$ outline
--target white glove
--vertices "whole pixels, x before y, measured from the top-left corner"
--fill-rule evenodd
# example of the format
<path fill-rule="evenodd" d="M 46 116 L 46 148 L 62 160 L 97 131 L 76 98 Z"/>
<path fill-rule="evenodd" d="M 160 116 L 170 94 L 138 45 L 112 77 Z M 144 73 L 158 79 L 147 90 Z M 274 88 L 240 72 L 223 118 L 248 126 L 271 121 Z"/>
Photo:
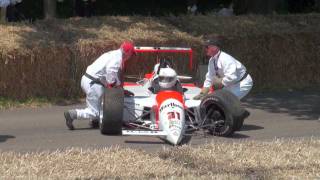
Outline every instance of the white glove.
<path fill-rule="evenodd" d="M 212 84 L 212 85 L 214 89 L 215 90 L 222 89 L 224 86 L 222 82 L 222 78 L 219 78 L 215 76 L 213 79 Z"/>

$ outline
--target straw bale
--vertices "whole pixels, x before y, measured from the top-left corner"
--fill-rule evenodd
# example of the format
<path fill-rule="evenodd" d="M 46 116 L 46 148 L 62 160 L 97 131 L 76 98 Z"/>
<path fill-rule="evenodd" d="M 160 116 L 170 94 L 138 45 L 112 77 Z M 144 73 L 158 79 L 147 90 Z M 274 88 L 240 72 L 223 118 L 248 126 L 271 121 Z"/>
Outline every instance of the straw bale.
<path fill-rule="evenodd" d="M 197 66 L 208 62 L 203 53 L 201 43 L 205 37 L 212 35 L 219 35 L 224 37 L 223 49 L 242 62 L 247 68 L 254 80 L 254 90 L 288 88 L 300 88 L 313 87 L 319 85 L 320 75 L 318 70 L 320 66 L 318 62 L 320 55 L 319 47 L 320 15 L 314 14 L 309 15 L 267 16 L 249 16 L 219 17 L 214 15 L 153 17 L 131 16 L 112 16 L 88 18 L 53 19 L 34 23 L 0 24 L 1 39 L 0 44 L 0 96 L 22 99 L 33 96 L 42 97 L 56 97 L 71 98 L 83 95 L 80 88 L 80 79 L 87 66 L 103 53 L 118 48 L 121 42 L 126 39 L 133 40 L 138 46 L 173 46 L 192 47 L 194 51 L 194 59 L 195 67 L 194 71 L 190 72 L 185 61 L 180 60 L 187 57 L 176 55 L 161 54 L 153 56 L 137 56 L 127 65 L 126 74 L 141 76 L 145 73 L 151 71 L 155 62 L 160 58 L 167 57 L 173 59 L 178 59 L 178 64 L 176 68 L 179 74 L 189 74 L 196 76 Z M 195 80 L 201 78 L 195 76 Z"/>

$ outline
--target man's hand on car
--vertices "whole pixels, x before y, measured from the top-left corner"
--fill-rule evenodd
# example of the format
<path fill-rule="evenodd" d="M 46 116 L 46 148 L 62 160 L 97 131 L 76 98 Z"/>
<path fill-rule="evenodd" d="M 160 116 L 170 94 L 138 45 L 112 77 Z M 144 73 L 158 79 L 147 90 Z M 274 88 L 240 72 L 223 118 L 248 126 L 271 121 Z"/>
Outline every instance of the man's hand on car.
<path fill-rule="evenodd" d="M 212 83 L 213 89 L 215 90 L 222 89 L 224 86 L 222 82 L 222 78 L 214 77 Z"/>
<path fill-rule="evenodd" d="M 201 92 L 196 96 L 192 99 L 196 100 L 199 100 L 206 96 L 209 92 L 210 88 L 209 87 L 205 87 L 203 88 L 202 88 Z"/>
<path fill-rule="evenodd" d="M 133 97 L 134 95 L 134 93 L 128 90 L 124 90 L 124 96 L 127 97 Z"/>

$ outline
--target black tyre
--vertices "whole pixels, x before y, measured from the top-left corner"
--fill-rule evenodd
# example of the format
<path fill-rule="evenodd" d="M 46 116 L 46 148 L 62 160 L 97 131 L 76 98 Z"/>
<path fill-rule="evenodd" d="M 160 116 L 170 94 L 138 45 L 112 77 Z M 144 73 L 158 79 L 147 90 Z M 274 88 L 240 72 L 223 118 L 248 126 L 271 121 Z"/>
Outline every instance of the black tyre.
<path fill-rule="evenodd" d="M 247 118 L 250 114 L 249 112 L 243 109 L 241 110 L 243 110 L 241 114 L 237 115 L 234 115 L 235 124 L 234 126 L 234 130 L 236 131 L 240 131 L 243 126 L 245 118 Z"/>
<path fill-rule="evenodd" d="M 184 135 L 181 140 L 179 144 L 177 145 L 186 145 L 190 143 L 192 136 L 193 135 Z"/>
<path fill-rule="evenodd" d="M 104 93 L 103 104 L 103 116 L 102 120 L 100 124 L 100 130 L 102 134 L 113 135 L 120 135 L 122 132 L 122 121 L 123 117 L 124 99 L 124 92 L 122 88 L 107 88 Z"/>
<path fill-rule="evenodd" d="M 241 106 L 240 102 L 237 97 L 230 92 L 225 90 L 218 90 L 213 93 L 203 98 L 200 105 L 201 118 L 202 120 L 201 125 L 204 129 L 209 131 L 212 135 L 221 136 L 229 136 L 233 134 L 233 132 L 237 130 L 237 128 L 242 127 L 243 121 L 239 118 L 241 114 L 243 114 L 244 110 Z"/>
<path fill-rule="evenodd" d="M 222 93 L 225 94 L 226 100 L 232 102 L 231 105 L 231 113 L 233 117 L 234 121 L 234 125 L 233 127 L 234 131 L 238 131 L 242 128 L 245 118 L 247 118 L 250 114 L 248 111 L 243 108 L 240 101 L 235 95 L 230 92 L 226 90 L 222 90 L 221 94 Z"/>

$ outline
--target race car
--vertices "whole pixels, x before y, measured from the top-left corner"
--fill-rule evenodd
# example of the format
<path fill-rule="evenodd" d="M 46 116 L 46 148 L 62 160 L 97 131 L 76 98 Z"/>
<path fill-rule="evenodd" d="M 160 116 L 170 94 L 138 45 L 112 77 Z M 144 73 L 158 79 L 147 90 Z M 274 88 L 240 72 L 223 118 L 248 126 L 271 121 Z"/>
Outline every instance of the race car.
<path fill-rule="evenodd" d="M 127 135 L 150 136 L 158 136 L 163 140 L 173 145 L 180 145 L 188 142 L 195 131 L 201 130 L 208 134 L 219 136 L 230 136 L 236 131 L 241 129 L 244 120 L 248 115 L 247 111 L 242 107 L 238 98 L 228 91 L 222 90 L 213 91 L 201 100 L 193 100 L 193 97 L 200 93 L 201 89 L 192 82 L 185 83 L 186 80 L 192 81 L 192 77 L 188 76 L 179 76 L 167 60 L 162 59 L 154 66 L 154 70 L 143 78 L 135 82 L 125 82 L 122 88 L 109 88 L 105 90 L 102 109 L 101 109 L 99 126 L 101 134 L 112 135 Z M 137 53 L 182 53 L 188 55 L 188 63 L 191 71 L 193 68 L 192 55 L 193 53 L 191 48 L 170 47 L 135 47 Z M 130 96 L 126 96 L 127 92 L 132 92 Z"/>

